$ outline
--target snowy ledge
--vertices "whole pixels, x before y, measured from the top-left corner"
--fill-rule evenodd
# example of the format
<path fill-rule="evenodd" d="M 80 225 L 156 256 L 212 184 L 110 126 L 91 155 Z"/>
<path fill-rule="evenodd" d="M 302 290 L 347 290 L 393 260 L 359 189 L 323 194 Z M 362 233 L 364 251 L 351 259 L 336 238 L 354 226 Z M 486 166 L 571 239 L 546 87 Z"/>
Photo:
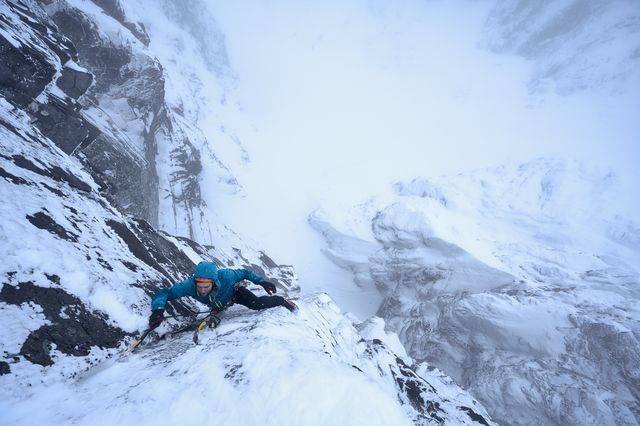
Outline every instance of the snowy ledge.
<path fill-rule="evenodd" d="M 29 397 L 0 403 L 2 423 L 53 424 L 71 423 L 78 424 L 200 424 L 211 423 L 299 425 L 304 424 L 491 424 L 486 411 L 468 394 L 443 375 L 421 366 L 429 380 L 419 376 L 413 368 L 386 345 L 384 341 L 394 341 L 394 336 L 385 336 L 380 321 L 360 327 L 370 337 L 374 334 L 384 339 L 365 340 L 353 324 L 324 293 L 299 299 L 300 310 L 294 315 L 281 308 L 258 312 L 250 311 L 242 307 L 233 307 L 225 312 L 222 324 L 216 329 L 203 331 L 200 345 L 194 345 L 189 334 L 146 346 L 142 351 L 103 363 L 78 378 L 35 389 Z"/>

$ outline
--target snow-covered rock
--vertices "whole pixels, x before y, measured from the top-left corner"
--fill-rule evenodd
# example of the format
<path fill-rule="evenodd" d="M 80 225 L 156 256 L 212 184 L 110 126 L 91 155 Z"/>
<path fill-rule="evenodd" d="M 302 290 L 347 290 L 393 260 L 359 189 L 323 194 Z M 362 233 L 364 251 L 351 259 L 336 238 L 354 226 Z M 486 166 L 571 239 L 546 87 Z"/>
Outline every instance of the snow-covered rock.
<path fill-rule="evenodd" d="M 220 160 L 221 141 L 234 148 L 242 158 L 247 155 L 231 128 L 225 131 L 225 123 L 210 118 L 225 108 L 225 94 L 221 88 L 230 78 L 219 71 L 225 66 L 224 56 L 209 54 L 207 63 L 220 60 L 217 68 L 211 65 L 193 70 L 192 63 L 200 57 L 185 47 L 197 43 L 176 21 L 180 18 L 161 11 L 167 8 L 180 9 L 179 3 L 135 4 L 111 0 L 82 1 L 72 0 L 46 0 L 2 1 L 0 12 L 4 18 L 0 25 L 0 47 L 3 59 L 0 69 L 3 96 L 27 111 L 40 131 L 66 152 L 85 160 L 95 178 L 100 180 L 114 205 L 124 212 L 143 219 L 164 230 L 208 244 L 217 243 L 214 239 L 217 229 L 202 193 L 202 185 L 213 191 L 239 191 L 239 185 L 229 167 Z M 140 9 L 157 12 L 146 19 L 156 37 L 152 42 L 145 25 L 128 16 Z M 205 133 L 201 125 L 202 115 L 210 121 Z M 208 90 L 200 93 L 205 76 Z M 207 10 L 201 5 L 193 10 Z"/>
<path fill-rule="evenodd" d="M 640 385 L 640 304 L 640 252 L 637 242 L 637 218 L 624 202 L 631 194 L 620 193 L 614 174 L 593 170 L 575 161 L 541 159 L 524 164 L 499 167 L 466 174 L 396 183 L 391 192 L 374 197 L 344 213 L 316 211 L 309 221 L 326 239 L 329 258 L 353 272 L 357 285 L 376 286 L 385 297 L 377 314 L 386 320 L 387 328 L 397 332 L 409 355 L 435 366 L 453 378 L 485 405 L 496 422 L 524 424 L 638 424 Z"/>
<path fill-rule="evenodd" d="M 250 268 L 276 281 L 284 291 L 297 289 L 293 268 L 286 266 L 279 266 L 263 252 L 243 246 L 227 251 L 220 247 L 204 246 L 182 237 L 175 237 L 153 228 L 146 221 L 125 216 L 112 205 L 99 186 L 78 160 L 69 156 L 31 124 L 29 115 L 0 97 L 0 195 L 4 201 L 0 207 L 0 250 L 3 260 L 0 270 L 0 319 L 3 323 L 0 339 L 0 371 L 24 386 L 71 372 L 94 362 L 122 344 L 124 338 L 144 326 L 149 307 L 149 298 L 160 286 L 167 285 L 191 273 L 195 264 L 204 259 L 214 260 L 221 266 Z M 170 311 L 187 312 L 191 304 L 177 303 Z"/>
<path fill-rule="evenodd" d="M 26 424 L 57 423 L 92 424 L 181 424 L 230 423 L 243 425 L 356 424 L 386 425 L 417 424 L 492 424 L 482 406 L 445 376 L 421 366 L 429 379 L 423 377 L 379 339 L 364 339 L 325 293 L 299 299 L 299 311 L 294 315 L 281 308 L 252 313 L 243 307 L 235 307 L 226 312 L 218 329 L 201 331 L 200 345 L 195 346 L 189 333 L 150 345 L 133 354 L 129 353 L 80 374 L 68 381 L 20 391 L 3 386 L 1 419 L 5 422 Z"/>

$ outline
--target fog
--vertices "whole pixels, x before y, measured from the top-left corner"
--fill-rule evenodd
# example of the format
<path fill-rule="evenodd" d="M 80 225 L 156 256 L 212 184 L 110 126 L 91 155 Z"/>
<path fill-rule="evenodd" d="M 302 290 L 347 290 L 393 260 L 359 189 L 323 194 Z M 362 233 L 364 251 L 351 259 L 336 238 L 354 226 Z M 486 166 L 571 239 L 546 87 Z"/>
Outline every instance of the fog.
<path fill-rule="evenodd" d="M 320 240 L 306 224 L 306 216 L 321 205 L 346 206 L 383 189 L 395 180 L 462 172 L 507 162 L 526 161 L 542 156 L 572 157 L 616 172 L 632 192 L 640 180 L 636 171 L 640 156 L 637 141 L 640 92 L 636 81 L 623 84 L 620 91 L 590 87 L 559 96 L 551 85 L 544 90 L 532 90 L 531 80 L 537 63 L 546 58 L 527 58 L 487 49 L 487 18 L 494 1 L 247 1 L 207 3 L 224 38 L 229 65 L 236 77 L 228 98 L 236 102 L 250 126 L 239 133 L 252 161 L 235 172 L 244 189 L 243 196 L 207 194 L 218 216 L 265 247 L 279 262 L 295 264 L 304 282 L 321 289 L 320 281 L 347 279 L 320 256 Z"/>

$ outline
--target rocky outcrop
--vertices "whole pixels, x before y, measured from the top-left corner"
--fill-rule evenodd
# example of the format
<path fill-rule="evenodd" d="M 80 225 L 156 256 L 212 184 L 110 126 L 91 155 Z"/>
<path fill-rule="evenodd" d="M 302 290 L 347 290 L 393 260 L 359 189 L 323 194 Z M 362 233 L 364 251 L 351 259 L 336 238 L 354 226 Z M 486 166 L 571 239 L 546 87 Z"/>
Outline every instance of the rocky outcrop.
<path fill-rule="evenodd" d="M 155 158 L 157 149 L 154 132 L 150 131 L 154 117 L 161 115 L 164 105 L 164 83 L 161 64 L 145 51 L 138 38 L 122 41 L 114 40 L 102 31 L 99 19 L 61 1 L 48 5 L 51 18 L 61 32 L 73 42 L 78 51 L 79 63 L 95 75 L 95 82 L 80 101 L 85 119 L 101 130 L 90 142 L 81 146 L 77 154 L 83 156 L 94 172 L 100 174 L 103 181 L 107 183 L 112 201 L 123 211 L 145 219 L 158 226 L 158 182 Z M 96 3 L 124 22 L 124 15 L 118 1 Z M 120 105 L 116 110 L 113 105 Z M 148 38 L 142 38 L 148 43 Z"/>

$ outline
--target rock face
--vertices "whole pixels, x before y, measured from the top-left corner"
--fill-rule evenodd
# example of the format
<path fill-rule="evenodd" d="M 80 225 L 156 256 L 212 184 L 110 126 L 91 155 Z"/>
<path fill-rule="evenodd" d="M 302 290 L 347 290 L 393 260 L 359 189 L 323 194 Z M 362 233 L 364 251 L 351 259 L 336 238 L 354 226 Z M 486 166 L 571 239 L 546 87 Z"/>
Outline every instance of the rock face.
<path fill-rule="evenodd" d="M 155 159 L 156 151 L 155 135 L 148 132 L 153 126 L 153 117 L 159 115 L 164 106 L 164 83 L 161 65 L 144 50 L 144 44 L 133 36 L 128 39 L 120 40 L 110 38 L 101 27 L 102 22 L 94 15 L 88 14 L 63 2 L 55 2 L 48 6 L 51 18 L 61 32 L 71 40 L 78 50 L 78 62 L 95 76 L 95 82 L 80 101 L 85 119 L 100 130 L 93 139 L 79 148 L 75 153 L 85 158 L 94 172 L 100 174 L 103 182 L 107 183 L 112 201 L 123 211 L 146 220 L 157 226 L 158 220 L 158 182 Z M 104 6 L 108 3 L 119 11 L 119 3 L 115 2 L 100 2 L 99 6 Z M 111 12 L 116 9 L 105 8 Z"/>
<path fill-rule="evenodd" d="M 385 297 L 378 313 L 397 334 L 411 356 L 439 368 L 479 399 L 497 421 L 512 424 L 637 424 L 639 420 L 640 313 L 637 308 L 640 295 L 640 247 L 637 243 L 638 226 L 623 207 L 614 175 L 595 172 L 575 162 L 543 159 L 517 166 L 507 166 L 456 176 L 397 183 L 392 196 L 373 198 L 353 209 L 348 222 L 331 222 L 331 212 L 317 212 L 310 219 L 311 224 L 326 237 L 328 257 L 353 272 L 359 286 L 376 286 Z"/>
<path fill-rule="evenodd" d="M 284 292 L 297 289 L 292 267 L 279 266 L 264 253 L 254 257 L 255 250 L 242 247 L 230 252 L 157 231 L 146 221 L 125 216 L 111 205 L 105 193 L 77 159 L 70 157 L 32 125 L 28 114 L 1 98 L 0 105 L 0 193 L 5 201 L 0 209 L 0 227 L 3 236 L 2 251 L 3 261 L 0 273 L 0 316 L 5 325 L 2 335 L 2 370 L 12 374 L 21 385 L 40 380 L 32 368 L 39 367 L 41 372 L 75 370 L 120 346 L 124 338 L 144 326 L 144 319 L 148 314 L 149 297 L 161 286 L 166 286 L 190 274 L 198 260 L 210 259 L 222 266 L 246 267 L 273 279 Z M 173 312 L 188 312 L 197 307 L 184 303 L 175 303 L 169 310 Z"/>
<path fill-rule="evenodd" d="M 110 201 L 121 211 L 143 219 L 172 233 L 212 243 L 207 209 L 201 193 L 202 149 L 210 153 L 215 151 L 192 117 L 182 113 L 184 108 L 179 99 L 168 100 L 166 91 L 167 73 L 160 61 L 148 48 L 150 39 L 144 25 L 128 18 L 119 0 L 97 0 L 93 2 L 76 2 L 61 0 L 39 1 L 3 1 L 0 42 L 3 63 L 0 67 L 0 92 L 10 102 L 27 111 L 36 127 L 65 152 L 80 158 L 102 186 Z M 219 168 L 230 186 L 237 185 L 226 166 L 211 153 L 213 160 L 212 169 Z M 220 57 L 211 54 L 207 57 L 212 61 Z"/>

